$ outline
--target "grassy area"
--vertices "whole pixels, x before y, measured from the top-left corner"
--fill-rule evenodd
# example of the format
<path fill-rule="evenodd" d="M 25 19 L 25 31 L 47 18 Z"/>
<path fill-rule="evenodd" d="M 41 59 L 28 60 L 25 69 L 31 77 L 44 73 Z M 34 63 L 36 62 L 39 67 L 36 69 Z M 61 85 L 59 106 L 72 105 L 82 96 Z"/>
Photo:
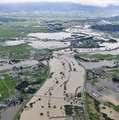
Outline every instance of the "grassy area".
<path fill-rule="evenodd" d="M 119 69 L 112 69 L 114 70 L 110 70 L 107 72 L 119 73 Z"/>
<path fill-rule="evenodd" d="M 9 27 L 13 26 L 11 27 L 22 26 L 30 26 L 36 23 L 32 21 L 15 21 L 13 22 L 8 22 L 2 23 L 2 27 L 4 27 L 11 26 Z"/>
<path fill-rule="evenodd" d="M 19 22 L 5 22 L 1 24 L 0 25 L 0 40 L 6 40 L 12 38 L 21 38 L 25 37 L 28 33 L 41 32 L 48 32 L 48 28 L 46 27 L 40 27 L 37 22 L 35 21 L 19 21 L 21 22 L 17 21 Z M 35 26 L 39 26 L 39 27 L 35 27 Z"/>
<path fill-rule="evenodd" d="M 43 68 L 38 68 L 33 71 L 33 75 L 34 73 L 33 77 L 35 80 L 41 83 L 46 79 L 47 79 L 49 73 L 49 69 L 48 66 L 44 66 Z"/>
<path fill-rule="evenodd" d="M 55 32 L 60 31 L 61 28 L 61 31 L 64 27 L 65 26 L 61 26 L 57 27 L 59 26 L 55 27 L 52 27 L 52 28 L 46 25 L 41 24 L 39 21 L 35 20 L 30 20 L 26 21 L 22 21 L 18 22 L 20 21 L 16 22 L 17 21 L 13 22 L 5 22 L 0 24 L 0 40 L 2 41 L 7 40 L 11 38 L 23 38 L 27 36 L 27 34 L 31 33 L 44 32 Z"/>
<path fill-rule="evenodd" d="M 0 79 L 0 92 L 5 91 L 8 89 L 4 83 L 2 79 Z"/>
<path fill-rule="evenodd" d="M 5 107 L 1 106 L 0 106 L 0 111 Z"/>
<path fill-rule="evenodd" d="M 96 83 L 100 82 L 100 80 L 96 78 L 92 79 L 91 82 L 92 84 L 96 84 Z"/>
<path fill-rule="evenodd" d="M 119 60 L 119 55 L 118 55 L 114 57 L 115 60 Z"/>
<path fill-rule="evenodd" d="M 45 81 L 43 80 L 46 80 L 49 74 L 49 66 L 47 65 L 42 65 L 42 67 L 40 66 L 41 67 L 36 67 L 32 70 L 33 69 L 26 68 L 26 70 L 24 69 L 25 70 L 23 74 L 23 76 L 24 80 L 29 82 L 30 83 L 34 81 L 36 82 L 32 85 L 36 84 L 35 85 L 41 84 Z M 15 78 L 12 76 L 8 74 L 4 74 L 4 76 L 1 80 L 0 78 L 0 94 L 1 98 L 0 96 L 0 101 L 4 99 L 4 98 L 8 98 L 11 94 L 11 91 L 20 81 L 20 79 L 16 78 Z M 5 71 L 1 71 L 4 72 L 9 71 L 7 70 L 3 70 Z M 29 75 L 30 77 L 30 78 L 28 77 Z M 14 93 L 14 92 L 12 93 L 13 95 Z M 30 79 L 33 78 L 32 80 Z"/>
<path fill-rule="evenodd" d="M 42 59 L 42 60 L 45 59 L 49 58 L 49 57 L 52 53 L 52 51 L 48 49 L 45 49 L 37 51 L 34 55 L 35 58 Z"/>
<path fill-rule="evenodd" d="M 105 90 L 106 90 L 110 89 L 106 86 L 101 87 Z"/>
<path fill-rule="evenodd" d="M 11 76 L 7 74 L 5 74 L 4 77 L 4 79 L 0 79 L 0 92 L 1 98 L 0 96 L 0 101 L 5 98 L 8 98 L 10 95 L 10 90 L 15 87 L 15 85 L 20 81 L 17 79 L 15 79 Z"/>
<path fill-rule="evenodd" d="M 0 80 L 0 101 L 5 98 L 9 97 L 10 93 L 9 95 L 9 91 L 7 87 L 2 80 L 1 78 Z"/>
<path fill-rule="evenodd" d="M 13 59 L 28 59 L 30 55 L 30 49 L 31 47 L 26 43 L 24 43 L 24 44 L 12 46 L 0 46 L 0 53 L 2 57 Z"/>
<path fill-rule="evenodd" d="M 28 33 L 45 32 L 53 32 L 62 31 L 64 29 L 68 28 L 72 26 L 79 25 L 79 20 L 78 22 L 80 15 L 77 14 L 77 13 L 69 11 L 67 15 L 67 12 L 62 12 L 54 11 L 56 12 L 42 11 L 37 11 L 37 13 L 33 12 L 32 13 L 32 14 L 27 12 L 15 13 L 14 14 L 10 13 L 5 13 L 0 15 L 1 19 L 3 17 L 10 19 L 8 18 L 16 18 L 20 20 L 18 21 L 9 21 L 5 22 L 5 21 L 0 23 L 0 40 L 6 40 L 12 38 L 22 38 L 26 37 Z M 59 21 L 61 21 L 61 24 L 57 25 L 54 24 L 58 22 Z M 53 24 L 53 25 L 50 26 L 48 23 Z M 80 18 L 81 19 L 83 20 L 85 18 Z M 66 21 L 71 21 L 69 22 L 64 22 Z"/>
<path fill-rule="evenodd" d="M 119 60 L 119 55 L 105 54 L 79 54 L 79 53 L 75 55 L 78 59 L 78 56 L 84 58 L 94 60 L 101 60 L 108 59 L 113 60 L 111 59 L 118 60 Z"/>
<path fill-rule="evenodd" d="M 29 51 L 28 47 L 30 46 L 26 43 L 22 44 L 13 46 L 0 46 L 0 50 L 3 51 L 1 50 L 5 51 L 17 53 L 24 52 L 22 51 L 27 52 Z"/>
<path fill-rule="evenodd" d="M 119 111 L 119 105 L 118 105 L 113 108 L 117 111 Z"/>
<path fill-rule="evenodd" d="M 99 111 L 99 102 L 94 99 L 86 93 L 85 92 L 85 96 L 86 100 L 85 98 L 86 109 L 89 115 L 90 119 L 95 120 L 106 120 L 103 116 Z"/>
<path fill-rule="evenodd" d="M 0 74 L 5 73 L 10 71 L 12 70 L 6 69 L 5 70 L 1 70 L 0 73 Z"/>
<path fill-rule="evenodd" d="M 87 102 L 88 97 L 86 92 L 83 93 L 84 105 L 84 113 L 88 115 L 87 116 L 88 120 L 90 119 L 90 114 L 88 104 L 88 100 Z"/>
<path fill-rule="evenodd" d="M 15 79 L 11 76 L 7 74 L 4 75 L 5 78 L 3 79 L 5 83 L 6 83 L 9 88 L 10 89 L 11 89 L 20 81 L 16 79 Z"/>
<path fill-rule="evenodd" d="M 80 56 L 91 59 L 108 59 L 113 57 L 113 55 L 109 54 L 104 54 L 106 55 L 102 54 L 85 54 Z"/>
<path fill-rule="evenodd" d="M 7 39 L 20 37 L 21 39 L 22 34 L 21 33 L 17 31 L 12 29 L 2 28 L 0 26 L 0 40 L 7 40 Z"/>

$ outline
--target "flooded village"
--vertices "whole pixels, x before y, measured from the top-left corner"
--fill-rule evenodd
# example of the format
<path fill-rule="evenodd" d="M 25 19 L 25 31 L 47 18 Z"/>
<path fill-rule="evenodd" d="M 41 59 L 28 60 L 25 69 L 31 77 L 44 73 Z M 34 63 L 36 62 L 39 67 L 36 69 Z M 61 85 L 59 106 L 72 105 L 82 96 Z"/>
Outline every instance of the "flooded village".
<path fill-rule="evenodd" d="M 8 93 L 6 94 L 10 98 L 4 98 L 0 103 L 2 109 L 1 114 L 1 120 L 5 120 L 9 118 L 12 120 L 16 113 L 17 115 L 16 119 L 23 120 L 30 120 L 34 119 L 39 120 L 39 115 L 41 120 L 49 119 L 56 120 L 54 119 L 67 120 L 72 119 L 78 120 L 80 119 L 87 120 L 88 116 L 85 110 L 86 103 L 89 102 L 89 104 L 95 104 L 90 102 L 96 99 L 97 106 L 101 114 L 96 116 L 104 115 L 106 114 L 108 119 L 109 118 L 117 120 L 119 119 L 119 115 L 114 106 L 117 106 L 119 104 L 118 99 L 119 98 L 118 89 L 119 85 L 114 82 L 113 78 L 119 76 L 113 73 L 114 70 L 118 70 L 118 55 L 112 54 L 102 54 L 109 51 L 118 51 L 118 39 L 109 37 L 107 35 L 100 33 L 95 33 L 85 26 L 81 30 L 81 26 L 71 28 L 66 30 L 65 34 L 62 33 L 55 34 L 53 39 L 52 33 L 41 33 L 44 38 L 40 38 L 40 33 L 35 36 L 35 32 L 32 39 L 32 34 L 28 35 L 28 37 L 23 40 L 12 41 L 7 41 L 2 45 L 6 46 L 24 46 L 24 45 L 31 49 L 26 52 L 16 53 L 13 51 L 1 51 L 1 53 L 8 53 L 2 57 L 0 63 L 0 78 L 5 85 L 4 87 L 8 88 Z M 10 59 L 11 56 L 17 57 L 17 55 L 22 57 L 15 59 Z M 14 87 L 10 85 L 10 81 L 14 83 Z M 8 111 L 14 111 L 14 112 L 7 115 Z M 111 111 L 114 116 L 107 114 Z M 95 114 L 92 109 L 90 114 Z M 85 99 L 89 96 L 88 100 Z M 111 46 L 107 44 L 113 44 Z M 1 93 L 1 99 L 3 96 Z M 46 47 L 44 49 L 43 45 Z M 26 104 L 27 100 L 29 102 Z M 17 111 L 20 109 L 19 113 Z M 51 38 L 49 38 L 51 34 Z M 58 38 L 57 40 L 54 38 Z M 89 105 L 89 109 L 91 109 Z"/>
<path fill-rule="evenodd" d="M 0 120 L 119 120 L 119 28 L 119 17 L 117 12 L 103 12 L 105 13 L 94 11 L 76 11 L 64 10 L 64 7 L 59 11 L 49 11 L 39 10 L 43 5 L 36 3 L 34 8 L 33 4 L 29 3 L 32 7 L 27 10 L 18 6 L 13 9 L 12 5 L 12 11 L 8 11 L 0 12 Z M 64 6 L 71 7 L 72 4 L 65 3 Z M 1 4 L 0 5 L 0 11 L 2 11 Z M 36 4 L 39 4 L 38 9 Z M 76 6 L 71 8 L 77 8 Z"/>

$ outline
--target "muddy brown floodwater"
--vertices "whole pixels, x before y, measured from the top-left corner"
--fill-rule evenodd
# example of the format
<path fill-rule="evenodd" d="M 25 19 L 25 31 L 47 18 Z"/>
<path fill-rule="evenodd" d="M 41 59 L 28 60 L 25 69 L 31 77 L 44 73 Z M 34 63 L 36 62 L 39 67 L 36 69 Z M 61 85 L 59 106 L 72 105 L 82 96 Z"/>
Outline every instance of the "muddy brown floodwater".
<path fill-rule="evenodd" d="M 27 104 L 26 107 L 21 114 L 20 120 L 34 120 L 32 119 L 39 120 L 50 120 L 48 119 L 57 120 L 66 120 L 68 119 L 65 114 L 64 107 L 64 105 L 69 105 L 71 104 L 79 106 L 81 105 L 81 100 L 78 100 L 78 102 L 73 99 L 70 99 L 70 97 L 74 96 L 77 88 L 80 87 L 79 91 L 82 92 L 83 92 L 84 80 L 85 71 L 83 67 L 79 65 L 75 59 L 74 59 L 70 53 L 70 51 L 67 52 L 63 50 L 56 52 L 53 53 L 53 59 L 50 60 L 51 73 L 52 73 L 50 77 L 39 90 L 34 96 Z M 69 97 L 66 97 L 66 93 L 69 96 Z M 30 103 L 32 103 L 31 107 L 30 104 Z"/>

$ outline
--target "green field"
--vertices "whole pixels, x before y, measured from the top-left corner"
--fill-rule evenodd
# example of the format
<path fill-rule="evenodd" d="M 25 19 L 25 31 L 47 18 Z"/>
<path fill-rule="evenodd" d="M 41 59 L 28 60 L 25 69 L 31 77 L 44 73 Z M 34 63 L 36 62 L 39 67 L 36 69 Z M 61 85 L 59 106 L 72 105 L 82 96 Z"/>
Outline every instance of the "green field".
<path fill-rule="evenodd" d="M 2 23 L 0 26 L 0 40 L 7 40 L 11 38 L 22 38 L 26 37 L 28 33 L 41 32 L 48 32 L 48 28 L 46 27 L 39 27 L 41 26 L 37 27 L 33 26 L 37 23 L 36 22 L 35 20 L 33 24 L 33 22 L 26 21 L 28 22 L 12 22 Z"/>
<path fill-rule="evenodd" d="M 109 72 L 118 73 L 119 73 L 119 69 L 112 69 L 114 70 L 109 70 Z"/>
<path fill-rule="evenodd" d="M 100 103 L 96 100 L 90 96 L 86 93 L 83 95 L 85 95 L 85 99 L 86 109 L 88 113 L 90 118 L 93 120 L 108 120 L 103 116 L 104 115 L 100 113 L 100 111 L 99 107 Z"/>
<path fill-rule="evenodd" d="M 96 83 L 100 82 L 100 80 L 96 78 L 93 78 L 91 81 L 92 84 L 96 84 Z"/>
<path fill-rule="evenodd" d="M 110 60 L 114 59 L 115 60 L 119 60 L 119 55 L 105 54 L 77 54 L 74 56 L 79 57 L 77 56 L 89 59 L 98 60 L 110 59 Z"/>
<path fill-rule="evenodd" d="M 119 111 L 119 105 L 118 105 L 113 108 L 117 111 Z"/>
<path fill-rule="evenodd" d="M 28 59 L 30 56 L 30 51 L 31 47 L 26 43 L 24 43 L 24 44 L 12 46 L 2 46 L 1 44 L 0 49 L 0 53 L 1 57 L 4 57 L 12 59 Z"/>
<path fill-rule="evenodd" d="M 35 81 L 35 84 L 38 85 L 43 83 L 44 81 L 45 80 L 46 80 L 49 74 L 49 66 L 47 65 L 42 65 L 42 67 L 35 67 L 32 71 L 32 69 L 28 67 L 24 68 L 24 71 L 22 77 L 24 78 L 21 80 L 25 81 L 29 81 L 27 82 L 31 83 L 34 81 Z M 8 71 L 8 69 L 1 71 L 1 73 L 4 73 L 2 78 L 0 80 L 0 101 L 4 99 L 4 98 L 8 98 L 11 94 L 14 94 L 13 90 L 15 86 L 19 83 L 21 79 L 20 78 L 16 78 L 6 73 L 6 72 L 9 72 L 10 70 Z M 30 78 L 28 77 L 29 75 L 30 77 Z"/>
<path fill-rule="evenodd" d="M 0 79 L 0 92 L 1 98 L 0 96 L 0 101 L 5 98 L 7 98 L 11 95 L 11 91 L 19 81 L 18 79 L 15 79 L 11 76 L 7 74 L 5 74 L 4 77 L 4 79 Z"/>
<path fill-rule="evenodd" d="M 105 59 L 112 58 L 114 56 L 110 54 L 103 55 L 105 54 L 85 54 L 80 56 L 92 59 Z"/>
<path fill-rule="evenodd" d="M 4 69 L 6 70 L 2 70 L 1 69 L 0 74 L 5 73 L 11 71 L 8 69 Z"/>
<path fill-rule="evenodd" d="M 36 79 L 38 81 L 43 82 L 46 78 L 47 80 L 47 77 L 49 73 L 48 67 L 43 68 L 45 69 L 39 69 L 39 68 L 33 71 L 33 73 L 35 73 L 34 79 Z"/>

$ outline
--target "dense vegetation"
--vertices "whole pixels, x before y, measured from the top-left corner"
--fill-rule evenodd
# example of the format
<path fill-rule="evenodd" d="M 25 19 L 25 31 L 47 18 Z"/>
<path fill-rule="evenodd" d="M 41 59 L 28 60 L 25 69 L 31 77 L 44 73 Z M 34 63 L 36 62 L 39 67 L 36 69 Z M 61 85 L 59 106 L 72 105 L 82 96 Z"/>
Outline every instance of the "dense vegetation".
<path fill-rule="evenodd" d="M 70 117 L 73 113 L 73 106 L 71 105 L 65 105 L 64 108 L 65 106 L 65 111 L 66 115 L 70 115 Z"/>
<path fill-rule="evenodd" d="M 24 44 L 13 46 L 2 46 L 1 44 L 0 49 L 0 58 L 6 58 L 18 60 L 19 59 L 28 59 L 30 56 L 30 49 L 31 47 L 26 43 Z"/>
<path fill-rule="evenodd" d="M 89 118 L 92 120 L 113 120 L 107 116 L 108 115 L 100 112 L 100 108 L 98 107 L 100 107 L 100 103 L 88 94 L 86 93 L 85 92 L 86 102 L 86 106 L 87 108 L 86 109 L 89 115 Z"/>
<path fill-rule="evenodd" d="M 27 21 L 23 22 L 25 21 L 22 21 L 18 22 L 9 22 L 1 23 L 0 26 L 0 40 L 6 40 L 16 38 L 22 38 L 27 37 L 27 34 L 31 33 L 46 32 L 54 32 L 61 31 L 66 27 L 64 26 L 55 26 L 55 25 L 50 27 L 47 25 L 42 26 L 38 23 L 36 22 L 38 21 L 32 21 L 28 22 L 30 21 Z"/>
<path fill-rule="evenodd" d="M 10 18 L 0 17 L 0 21 L 3 22 L 13 22 L 20 21 L 24 21 L 22 20 L 17 19 L 13 18 Z"/>
<path fill-rule="evenodd" d="M 107 24 L 105 25 L 94 25 L 90 27 L 93 29 L 104 31 L 115 32 L 119 32 L 119 25 Z"/>
<path fill-rule="evenodd" d="M 0 92 L 1 98 L 0 96 L 0 101 L 5 98 L 7 98 L 14 93 L 12 92 L 14 91 L 12 91 L 14 87 L 20 80 L 19 78 L 14 78 L 14 77 L 7 74 L 5 74 L 4 77 L 4 79 L 0 79 Z"/>
<path fill-rule="evenodd" d="M 117 82 L 118 83 L 119 82 L 119 78 L 115 77 L 113 77 L 112 80 L 113 82 Z"/>
<path fill-rule="evenodd" d="M 106 54 L 81 54 L 77 53 L 76 55 L 75 53 L 75 58 L 78 59 L 82 60 L 86 62 L 93 61 L 91 62 L 95 61 L 94 62 L 101 60 L 110 60 L 114 59 L 115 60 L 119 60 L 119 56 L 118 55 Z"/>

